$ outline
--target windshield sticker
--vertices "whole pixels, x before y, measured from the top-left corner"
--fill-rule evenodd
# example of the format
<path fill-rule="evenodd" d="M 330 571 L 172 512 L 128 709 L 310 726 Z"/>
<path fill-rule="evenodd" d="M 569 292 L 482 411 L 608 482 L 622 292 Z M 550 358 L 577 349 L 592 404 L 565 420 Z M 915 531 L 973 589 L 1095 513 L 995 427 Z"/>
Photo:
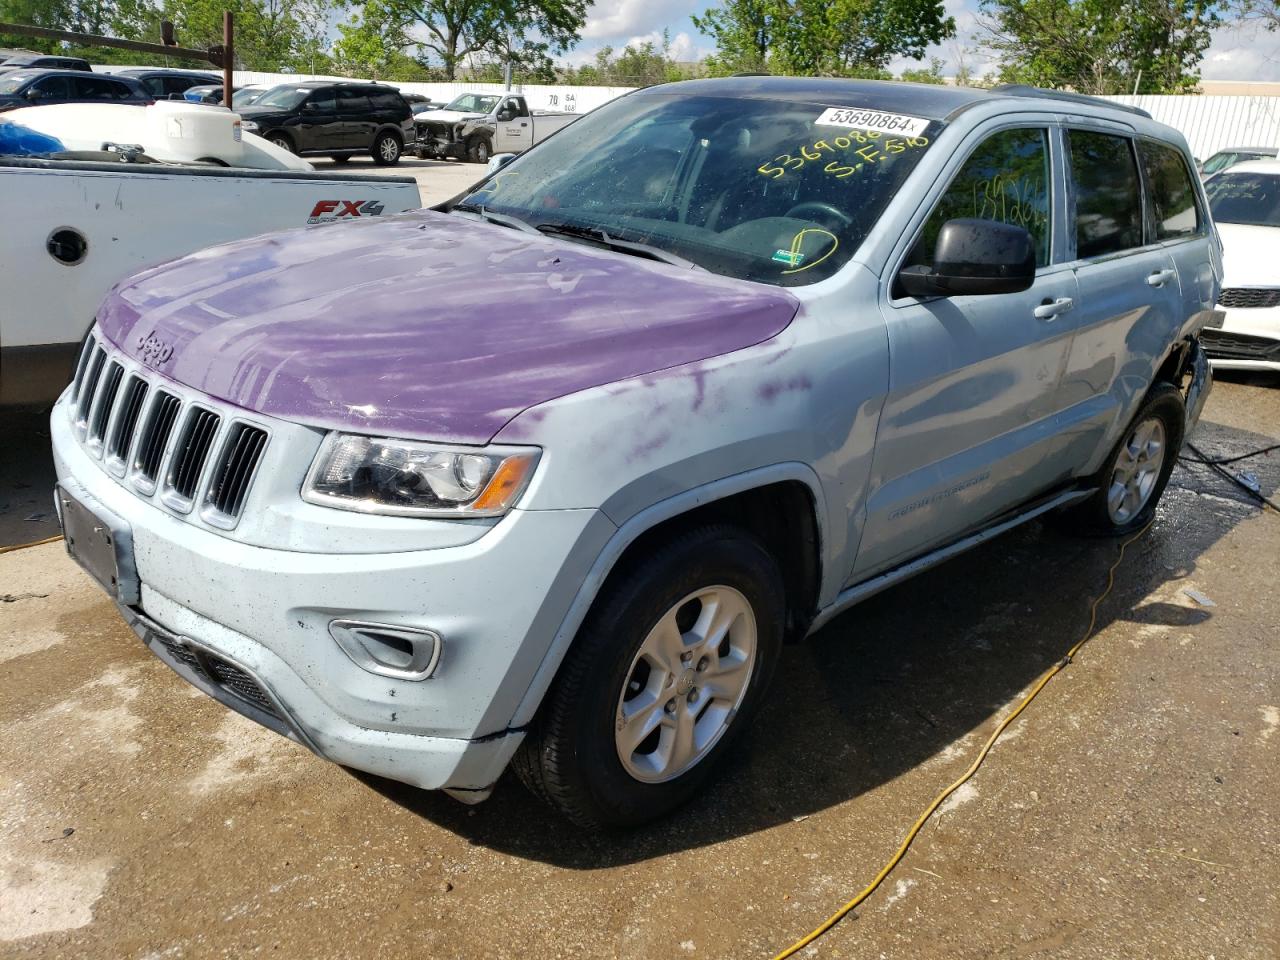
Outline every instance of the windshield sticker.
<path fill-rule="evenodd" d="M 771 179 L 778 179 L 790 172 L 799 171 L 811 162 L 826 161 L 823 171 L 837 179 L 847 179 L 869 164 L 876 164 L 894 155 L 903 153 L 908 150 L 927 147 L 930 141 L 924 137 L 886 137 L 875 131 L 865 132 L 851 131 L 847 133 L 800 146 L 795 154 L 783 154 L 757 168 L 757 172 Z"/>
<path fill-rule="evenodd" d="M 882 133 L 896 133 L 916 138 L 925 132 L 929 123 L 927 119 L 863 109 L 840 109 L 832 108 L 825 111 L 814 121 L 818 125 L 876 131 Z"/>
<path fill-rule="evenodd" d="M 789 250 L 776 252 L 772 259 L 792 263 L 793 269 L 781 271 L 783 275 L 792 275 L 816 267 L 834 254 L 839 245 L 839 241 L 835 234 L 822 228 L 806 227 L 794 235 Z M 808 235 L 816 235 L 829 241 L 830 247 L 822 255 L 806 263 L 807 255 L 801 252 L 805 239 Z M 783 254 L 786 259 L 782 259 L 778 254 Z"/>

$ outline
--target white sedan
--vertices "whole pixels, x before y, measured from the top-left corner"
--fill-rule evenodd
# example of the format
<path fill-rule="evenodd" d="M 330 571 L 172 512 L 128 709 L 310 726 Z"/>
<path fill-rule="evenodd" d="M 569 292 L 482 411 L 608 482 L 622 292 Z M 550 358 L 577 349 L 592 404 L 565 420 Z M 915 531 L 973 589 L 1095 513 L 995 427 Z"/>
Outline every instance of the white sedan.
<path fill-rule="evenodd" d="M 1210 178 L 1205 185 L 1211 212 L 1223 242 L 1225 276 L 1218 306 L 1226 314 L 1221 328 L 1204 330 L 1201 340 L 1216 369 L 1267 369 L 1280 372 L 1280 159 L 1243 162 Z"/>

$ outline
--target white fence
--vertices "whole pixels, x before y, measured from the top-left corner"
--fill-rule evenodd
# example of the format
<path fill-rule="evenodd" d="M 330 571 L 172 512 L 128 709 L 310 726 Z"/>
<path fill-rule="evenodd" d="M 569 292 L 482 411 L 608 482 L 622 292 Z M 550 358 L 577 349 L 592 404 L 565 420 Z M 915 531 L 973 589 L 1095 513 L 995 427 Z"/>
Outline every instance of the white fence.
<path fill-rule="evenodd" d="M 1186 137 L 1194 155 L 1203 161 L 1215 152 L 1229 146 L 1280 146 L 1280 97 L 1254 96 L 1148 96 L 1115 96 L 1107 99 L 1144 109 L 1155 119 L 1177 129 Z"/>
<path fill-rule="evenodd" d="M 1143 108 L 1156 119 L 1182 131 L 1197 158 L 1205 159 L 1214 152 L 1228 146 L 1280 146 L 1280 97 L 1256 96 L 1115 96 L 1106 99 Z M 584 113 L 628 92 L 632 88 L 518 84 L 511 89 L 524 95 L 533 109 Z M 434 100 L 447 102 L 464 92 L 502 93 L 506 88 L 501 84 L 388 82 L 405 92 L 421 94 Z M 263 73 L 236 70 L 235 81 L 238 85 L 292 83 L 315 79 L 343 79 L 326 75 Z M 97 69 L 120 70 L 122 66 Z"/>

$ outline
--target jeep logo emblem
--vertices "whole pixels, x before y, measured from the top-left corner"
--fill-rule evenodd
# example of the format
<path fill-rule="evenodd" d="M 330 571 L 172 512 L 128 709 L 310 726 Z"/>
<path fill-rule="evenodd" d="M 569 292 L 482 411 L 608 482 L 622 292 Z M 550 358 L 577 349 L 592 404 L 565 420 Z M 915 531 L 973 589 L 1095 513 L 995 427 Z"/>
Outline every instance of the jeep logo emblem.
<path fill-rule="evenodd" d="M 173 347 L 158 338 L 154 330 L 148 334 L 139 336 L 137 341 L 138 359 L 146 365 L 158 367 L 167 362 L 173 355 Z"/>

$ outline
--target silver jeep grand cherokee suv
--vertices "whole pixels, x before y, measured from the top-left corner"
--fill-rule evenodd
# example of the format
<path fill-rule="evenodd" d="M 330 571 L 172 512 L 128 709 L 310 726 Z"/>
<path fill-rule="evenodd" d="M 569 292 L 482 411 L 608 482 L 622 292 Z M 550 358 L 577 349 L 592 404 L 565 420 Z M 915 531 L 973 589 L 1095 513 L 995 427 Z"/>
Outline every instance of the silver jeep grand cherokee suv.
<path fill-rule="evenodd" d="M 510 762 L 539 795 L 589 827 L 634 823 L 666 813 L 697 790 L 761 703 L 782 642 L 802 638 L 867 596 L 1020 522 L 1069 510 L 1074 527 L 1121 535 L 1147 524 L 1210 384 L 1197 334 L 1212 314 L 1222 276 L 1219 244 L 1183 137 L 1137 110 L 1030 89 L 986 91 L 876 82 L 755 77 L 688 82 L 639 90 L 589 114 L 439 209 L 271 235 L 194 254 L 122 281 L 102 305 L 73 383 L 52 414 L 60 513 L 71 552 L 104 586 L 154 653 L 210 695 L 337 762 L 473 801 L 485 798 Z"/>

